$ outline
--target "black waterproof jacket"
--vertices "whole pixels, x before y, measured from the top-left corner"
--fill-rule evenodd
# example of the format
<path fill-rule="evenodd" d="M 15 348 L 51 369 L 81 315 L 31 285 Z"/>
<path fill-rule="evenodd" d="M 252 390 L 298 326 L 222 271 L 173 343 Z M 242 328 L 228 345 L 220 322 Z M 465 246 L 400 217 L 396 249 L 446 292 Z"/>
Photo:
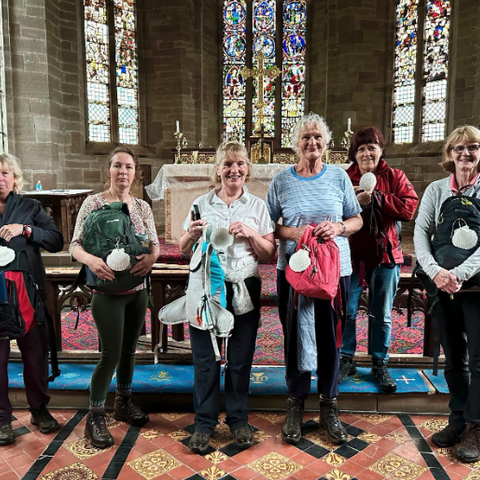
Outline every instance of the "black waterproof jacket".
<path fill-rule="evenodd" d="M 44 295 L 46 280 L 45 270 L 41 256 L 40 248 L 52 253 L 60 251 L 63 247 L 63 236 L 56 226 L 52 218 L 46 214 L 38 200 L 23 197 L 15 193 L 11 192 L 8 197 L 3 215 L 0 215 L 0 228 L 4 225 L 17 223 L 24 225 L 30 225 L 32 228 L 32 236 L 28 240 L 22 236 L 14 237 L 8 244 L 4 239 L 0 239 L 0 245 L 6 245 L 15 250 L 23 250 L 26 252 L 30 269 L 35 281 Z"/>

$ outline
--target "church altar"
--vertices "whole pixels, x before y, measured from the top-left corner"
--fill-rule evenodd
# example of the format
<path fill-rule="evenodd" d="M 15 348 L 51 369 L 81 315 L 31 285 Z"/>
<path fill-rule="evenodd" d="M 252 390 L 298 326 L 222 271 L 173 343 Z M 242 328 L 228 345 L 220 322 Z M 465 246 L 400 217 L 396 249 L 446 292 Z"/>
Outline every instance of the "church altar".
<path fill-rule="evenodd" d="M 168 164 L 161 168 L 152 184 L 146 186 L 145 189 L 152 201 L 165 200 L 165 243 L 178 243 L 182 230 L 183 223 L 194 200 L 199 196 L 208 192 L 214 186 L 211 177 L 214 170 L 214 164 Z M 266 198 L 269 185 L 273 177 L 281 171 L 292 166 L 288 164 L 273 163 L 269 164 L 253 164 L 251 179 L 246 185 L 249 192 L 263 199 Z M 347 168 L 348 164 L 335 164 L 343 168 Z"/>
<path fill-rule="evenodd" d="M 178 243 L 184 221 L 194 200 L 199 196 L 207 192 L 214 186 L 210 178 L 214 170 L 214 164 L 171 164 L 162 166 L 153 183 L 145 187 L 147 193 L 153 201 L 165 200 L 165 239 L 167 243 Z M 292 166 L 287 164 L 253 164 L 252 169 L 252 175 L 250 181 L 246 185 L 250 193 L 265 199 L 271 179 L 279 172 Z"/>

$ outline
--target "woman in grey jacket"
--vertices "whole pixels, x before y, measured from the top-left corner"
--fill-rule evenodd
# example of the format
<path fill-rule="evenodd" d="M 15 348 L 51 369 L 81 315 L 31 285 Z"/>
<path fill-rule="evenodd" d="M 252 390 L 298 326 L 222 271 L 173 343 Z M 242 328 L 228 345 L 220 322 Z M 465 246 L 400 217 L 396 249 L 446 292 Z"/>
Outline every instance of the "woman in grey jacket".
<path fill-rule="evenodd" d="M 415 250 L 418 261 L 425 272 L 437 286 L 439 301 L 434 313 L 440 329 L 440 339 L 445 355 L 446 362 L 444 374 L 450 391 L 450 412 L 449 422 L 446 428 L 432 436 L 433 443 L 440 447 L 451 447 L 456 445 L 455 454 L 461 462 L 476 462 L 480 457 L 480 294 L 462 290 L 462 284 L 472 278 L 480 269 L 480 247 L 460 265 L 449 270 L 439 265 L 433 255 L 431 239 L 439 224 L 439 215 L 441 207 L 445 200 L 461 191 L 462 195 L 480 197 L 480 130 L 471 126 L 463 126 L 454 130 L 444 142 L 442 167 L 450 176 L 431 183 L 426 189 L 419 207 L 414 233 Z"/>

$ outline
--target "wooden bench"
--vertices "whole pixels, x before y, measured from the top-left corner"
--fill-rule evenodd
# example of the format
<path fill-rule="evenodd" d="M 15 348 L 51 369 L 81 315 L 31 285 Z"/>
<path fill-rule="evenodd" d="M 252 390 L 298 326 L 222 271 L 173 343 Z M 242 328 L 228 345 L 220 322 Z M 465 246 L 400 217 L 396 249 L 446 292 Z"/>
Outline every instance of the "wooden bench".
<path fill-rule="evenodd" d="M 47 283 L 46 289 L 48 310 L 52 316 L 56 335 L 57 350 L 62 351 L 61 311 L 63 307 L 68 306 L 79 308 L 84 308 L 91 303 L 92 291 L 84 286 L 74 289 L 73 284 L 80 269 L 79 267 L 46 267 Z M 162 306 L 176 298 L 185 287 L 188 279 L 188 266 L 178 265 L 155 264 L 151 277 L 151 291 L 154 301 L 154 305 L 151 309 L 151 347 L 152 351 L 159 342 L 160 334 L 160 328 L 158 320 L 158 312 Z M 183 325 L 179 325 L 173 332 L 176 340 L 183 340 Z M 167 346 L 167 329 L 163 329 L 162 336 L 162 345 Z"/>

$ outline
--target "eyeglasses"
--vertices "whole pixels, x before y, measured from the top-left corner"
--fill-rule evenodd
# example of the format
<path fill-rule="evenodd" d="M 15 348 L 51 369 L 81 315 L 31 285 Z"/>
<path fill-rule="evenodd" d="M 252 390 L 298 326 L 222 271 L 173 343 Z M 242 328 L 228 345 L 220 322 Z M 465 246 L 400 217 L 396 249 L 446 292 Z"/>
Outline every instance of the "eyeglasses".
<path fill-rule="evenodd" d="M 478 144 L 473 144 L 471 145 L 460 145 L 452 146 L 451 148 L 454 152 L 458 154 L 462 154 L 466 147 L 469 153 L 476 153 L 480 150 L 480 145 Z"/>

